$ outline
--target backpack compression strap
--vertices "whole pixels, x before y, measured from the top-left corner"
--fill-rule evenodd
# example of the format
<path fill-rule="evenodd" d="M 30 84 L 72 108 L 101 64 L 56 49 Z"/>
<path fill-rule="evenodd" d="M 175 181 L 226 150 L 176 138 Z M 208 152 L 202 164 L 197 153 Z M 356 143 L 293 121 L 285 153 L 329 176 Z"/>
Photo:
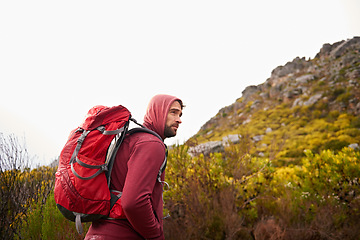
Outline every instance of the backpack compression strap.
<path fill-rule="evenodd" d="M 72 171 L 74 175 L 80 179 L 85 180 L 93 179 L 101 173 L 105 171 L 108 171 L 108 167 L 109 163 L 107 160 L 104 164 L 98 165 L 90 165 L 85 163 L 80 160 L 77 156 L 84 141 L 86 137 L 91 131 L 89 130 L 84 130 L 80 128 L 76 130 L 79 131 L 83 131 L 82 135 L 80 137 L 77 141 L 77 144 L 70 160 L 71 168 Z M 83 177 L 78 174 L 75 170 L 73 164 L 76 162 L 80 165 L 86 168 L 93 169 L 98 169 L 97 173 L 96 171 L 92 176 L 87 177 Z M 107 131 L 104 126 L 100 126 L 93 130 L 97 130 L 99 131 L 104 135 L 115 135 L 126 132 L 128 124 L 117 130 Z M 124 136 L 126 134 L 122 134 L 122 136 Z M 121 142 L 124 138 L 122 137 Z"/>

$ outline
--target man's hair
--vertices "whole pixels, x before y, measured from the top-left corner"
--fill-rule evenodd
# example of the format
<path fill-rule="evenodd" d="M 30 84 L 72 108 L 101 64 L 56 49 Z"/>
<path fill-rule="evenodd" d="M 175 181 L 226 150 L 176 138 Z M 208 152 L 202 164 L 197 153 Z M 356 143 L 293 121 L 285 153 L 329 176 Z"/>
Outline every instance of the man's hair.
<path fill-rule="evenodd" d="M 179 103 L 181 107 L 182 110 L 185 106 L 186 107 L 181 100 L 177 99 L 179 100 L 174 100 L 178 102 L 179 102 Z"/>

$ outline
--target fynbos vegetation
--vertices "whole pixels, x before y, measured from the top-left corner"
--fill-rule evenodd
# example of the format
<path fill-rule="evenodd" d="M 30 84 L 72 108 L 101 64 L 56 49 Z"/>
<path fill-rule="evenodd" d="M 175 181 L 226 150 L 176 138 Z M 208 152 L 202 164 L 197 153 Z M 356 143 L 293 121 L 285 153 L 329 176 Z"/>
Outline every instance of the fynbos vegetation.
<path fill-rule="evenodd" d="M 32 214 L 37 203 L 41 208 L 46 202 L 53 187 L 54 177 L 54 169 L 47 167 L 41 167 L 34 169 L 30 168 L 32 161 L 25 147 L 14 135 L 6 136 L 0 133 L 0 219 L 0 239 L 12 239 L 16 236 L 25 239 L 23 236 L 23 229 L 22 225 L 27 224 L 28 217 Z M 35 224 L 42 224 L 38 221 L 33 223 L 35 228 Z"/>

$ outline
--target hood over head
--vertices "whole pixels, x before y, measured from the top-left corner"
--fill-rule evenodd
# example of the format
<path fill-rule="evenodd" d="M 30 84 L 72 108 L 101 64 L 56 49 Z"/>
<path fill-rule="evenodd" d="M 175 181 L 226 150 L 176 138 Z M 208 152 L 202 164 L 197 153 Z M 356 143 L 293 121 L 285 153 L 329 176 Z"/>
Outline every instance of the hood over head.
<path fill-rule="evenodd" d="M 182 102 L 179 98 L 169 95 L 160 94 L 155 96 L 150 100 L 144 118 L 144 126 L 154 131 L 160 135 L 162 139 L 166 139 L 164 134 L 166 119 L 167 119 L 167 115 L 171 105 L 174 101 L 178 101 Z"/>

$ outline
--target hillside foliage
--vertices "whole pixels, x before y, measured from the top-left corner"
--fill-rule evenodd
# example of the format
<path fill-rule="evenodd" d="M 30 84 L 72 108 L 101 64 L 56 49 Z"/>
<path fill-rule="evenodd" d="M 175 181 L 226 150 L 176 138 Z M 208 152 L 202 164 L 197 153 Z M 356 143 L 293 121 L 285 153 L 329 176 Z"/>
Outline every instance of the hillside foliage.
<path fill-rule="evenodd" d="M 229 146 L 224 153 L 211 154 L 207 156 L 189 157 L 181 146 L 173 150 L 171 157 L 172 163 L 168 169 L 170 189 L 165 194 L 166 209 L 170 212 L 170 217 L 165 223 L 168 239 L 357 239 L 360 234 L 358 220 L 360 216 L 359 180 L 360 168 L 360 153 L 346 147 L 336 153 L 331 150 L 324 150 L 319 154 L 314 154 L 311 150 L 306 151 L 300 165 L 295 165 L 275 167 L 269 159 L 249 156 L 247 145 L 238 144 Z"/>
<path fill-rule="evenodd" d="M 317 154 L 308 149 L 299 165 L 276 166 L 267 158 L 251 157 L 249 143 L 230 144 L 224 152 L 192 157 L 187 152 L 187 145 L 177 146 L 170 151 L 166 179 L 169 185 L 164 194 L 165 207 L 163 215 L 171 215 L 164 220 L 164 231 L 167 239 L 309 239 L 358 239 L 360 226 L 358 219 L 360 218 L 360 166 L 360 152 L 347 147 L 338 151 L 324 150 Z M 1 239 L 83 239 L 83 235 L 77 234 L 74 223 L 65 219 L 57 209 L 50 186 L 54 184 L 53 174 L 57 168 L 41 168 L 30 171 L 31 182 L 42 179 L 42 186 L 35 195 L 26 194 L 26 204 L 17 204 L 27 209 L 21 214 L 12 215 L 12 222 L 8 225 L 4 224 L 2 229 L 14 229 L 10 238 L 9 231 L 1 233 Z M 20 172 L 27 173 L 26 169 Z M 85 229 L 90 225 L 86 224 Z"/>
<path fill-rule="evenodd" d="M 313 59 L 308 60 L 297 58 L 283 66 L 276 67 L 266 82 L 257 86 L 249 86 L 243 92 L 242 96 L 234 103 L 220 110 L 217 115 L 204 124 L 198 133 L 188 140 L 187 144 L 191 146 L 212 141 L 220 141 L 228 135 L 238 135 L 244 139 L 249 137 L 254 145 L 252 155 L 268 157 L 273 160 L 277 160 L 277 164 L 285 164 L 298 161 L 304 156 L 304 150 L 309 149 L 316 153 L 326 149 L 339 150 L 346 146 L 353 144 L 359 145 L 360 137 L 360 36 L 349 40 L 336 43 L 332 45 L 325 44 L 317 56 Z"/>

